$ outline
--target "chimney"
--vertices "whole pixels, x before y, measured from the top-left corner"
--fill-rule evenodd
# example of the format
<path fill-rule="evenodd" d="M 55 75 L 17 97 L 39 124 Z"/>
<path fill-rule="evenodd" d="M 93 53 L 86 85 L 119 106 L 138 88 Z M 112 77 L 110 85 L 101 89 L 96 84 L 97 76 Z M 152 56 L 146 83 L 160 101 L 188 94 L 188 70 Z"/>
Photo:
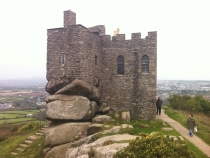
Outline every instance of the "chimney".
<path fill-rule="evenodd" d="M 72 12 L 71 10 L 66 10 L 68 11 L 64 11 L 64 28 L 67 27 L 69 27 L 71 25 L 76 25 L 76 13 Z"/>

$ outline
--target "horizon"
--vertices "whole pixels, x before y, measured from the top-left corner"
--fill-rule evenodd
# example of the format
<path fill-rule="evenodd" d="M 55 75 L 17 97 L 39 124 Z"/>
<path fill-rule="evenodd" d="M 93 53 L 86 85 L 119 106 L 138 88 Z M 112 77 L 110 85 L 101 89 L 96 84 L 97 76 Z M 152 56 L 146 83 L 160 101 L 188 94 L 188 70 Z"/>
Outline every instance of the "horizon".
<path fill-rule="evenodd" d="M 4 81 L 19 80 L 29 80 L 32 79 L 30 80 L 37 79 L 46 80 L 46 81 L 48 80 L 44 77 L 27 77 L 29 78 L 25 77 L 27 78 L 13 78 L 1 79 L 0 77 L 0 81 Z M 210 80 L 204 80 L 190 79 L 157 79 L 157 81 L 165 80 L 166 81 L 210 81 Z"/>
<path fill-rule="evenodd" d="M 159 1 L 153 0 L 144 1 L 140 0 L 133 0 L 132 2 L 122 1 L 115 1 L 107 0 L 105 4 L 102 0 L 103 8 L 98 0 L 92 0 L 93 6 L 87 1 L 75 1 L 63 0 L 62 3 L 59 1 L 30 1 L 24 0 L 18 1 L 12 0 L 10 1 L 2 1 L 0 7 L 0 16 L 2 25 L 0 31 L 1 35 L 0 40 L 2 44 L 0 48 L 1 55 L 0 62 L 0 79 L 35 77 L 38 76 L 45 78 L 46 74 L 47 36 L 47 29 L 63 27 L 63 11 L 67 10 L 71 10 L 76 13 L 77 24 L 80 24 L 86 27 L 91 27 L 97 25 L 105 25 L 106 29 L 106 34 L 112 36 L 116 28 L 120 28 L 120 34 L 126 34 L 126 40 L 130 39 L 131 33 L 141 32 L 142 39 L 151 31 L 157 31 L 157 80 L 210 80 L 210 75 L 207 73 L 210 66 L 210 49 L 209 45 L 210 29 L 210 24 L 207 19 L 210 14 L 210 0 L 197 1 L 185 0 L 174 0 L 170 1 L 164 0 Z"/>

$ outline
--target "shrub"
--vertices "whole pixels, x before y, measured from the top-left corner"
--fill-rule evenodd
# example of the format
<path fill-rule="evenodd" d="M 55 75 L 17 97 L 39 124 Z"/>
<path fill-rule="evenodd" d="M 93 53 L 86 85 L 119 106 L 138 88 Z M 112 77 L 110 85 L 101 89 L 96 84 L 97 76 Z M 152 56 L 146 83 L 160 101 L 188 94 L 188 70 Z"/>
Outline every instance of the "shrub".
<path fill-rule="evenodd" d="M 17 125 L 15 125 L 11 127 L 10 132 L 16 132 L 18 128 Z"/>
<path fill-rule="evenodd" d="M 35 130 L 39 128 L 39 124 L 34 122 L 31 122 L 21 127 L 18 131 L 20 132 L 30 130 Z"/>
<path fill-rule="evenodd" d="M 153 133 L 149 135 L 144 133 L 140 135 L 142 138 L 137 137 L 136 139 L 129 142 L 129 146 L 117 152 L 114 156 L 114 158 L 135 158 L 146 157 L 151 158 L 149 157 L 156 158 L 171 158 L 175 157 L 186 158 L 196 158 L 195 154 L 189 150 L 189 149 L 186 144 L 182 144 L 185 142 L 181 141 L 174 141 L 166 136 L 160 133 Z"/>

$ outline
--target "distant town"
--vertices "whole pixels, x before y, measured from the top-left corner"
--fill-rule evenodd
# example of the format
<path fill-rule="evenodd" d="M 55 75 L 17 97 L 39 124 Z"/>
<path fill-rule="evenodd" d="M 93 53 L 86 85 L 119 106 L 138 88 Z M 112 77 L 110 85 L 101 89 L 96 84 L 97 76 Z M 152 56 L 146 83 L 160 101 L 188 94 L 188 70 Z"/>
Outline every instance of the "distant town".
<path fill-rule="evenodd" d="M 26 108 L 41 109 L 45 108 L 45 103 L 44 99 L 48 94 L 45 90 L 46 83 L 47 83 L 46 79 L 42 78 L 32 78 L 30 79 L 26 79 L 4 80 L 0 80 L 0 110 L 7 109 L 12 107 L 21 108 Z M 167 98 L 174 94 L 182 95 L 186 94 L 192 97 L 196 95 L 202 95 L 205 99 L 210 100 L 210 81 L 182 80 L 157 80 L 157 96 L 161 97 L 161 98 L 166 101 L 163 102 L 166 103 Z"/>
<path fill-rule="evenodd" d="M 206 99 L 210 100 L 210 81 L 206 81 L 186 80 L 158 80 L 157 83 L 157 96 L 160 96 L 162 99 L 166 99 L 170 96 L 174 94 L 182 95 L 185 94 L 189 95 L 192 97 L 196 95 L 203 95 Z"/>

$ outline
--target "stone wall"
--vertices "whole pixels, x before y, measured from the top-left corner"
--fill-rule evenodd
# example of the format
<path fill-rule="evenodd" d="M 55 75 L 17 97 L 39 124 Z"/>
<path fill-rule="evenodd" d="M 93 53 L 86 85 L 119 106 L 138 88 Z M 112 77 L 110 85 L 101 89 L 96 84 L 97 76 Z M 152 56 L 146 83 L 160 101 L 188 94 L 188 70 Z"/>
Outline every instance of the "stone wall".
<path fill-rule="evenodd" d="M 100 78 L 100 73 L 99 68 L 101 71 L 101 38 L 98 36 L 89 32 L 84 26 L 80 25 L 73 25 L 67 28 L 49 29 L 48 30 L 47 56 L 47 80 L 49 81 L 52 79 L 57 79 L 59 80 L 67 78 L 75 79 L 75 78 L 84 80 L 89 83 L 93 84 L 96 78 Z M 62 65 L 61 59 L 61 55 L 64 55 L 65 61 Z M 95 58 L 97 58 L 97 63 L 95 63 Z"/>
<path fill-rule="evenodd" d="M 156 32 L 149 32 L 148 36 L 144 39 L 140 39 L 140 33 L 133 34 L 131 40 L 125 40 L 125 35 L 121 34 L 116 35 L 111 42 L 110 37 L 106 36 L 102 36 L 102 94 L 102 100 L 106 100 L 110 105 L 114 111 L 129 110 L 132 118 L 142 119 L 146 119 L 153 118 L 155 115 L 156 86 L 156 77 L 157 55 L 156 48 L 157 50 Z M 141 73 L 142 55 L 149 55 L 149 73 Z M 119 55 L 122 55 L 124 58 L 124 75 L 117 75 L 117 60 Z"/>

